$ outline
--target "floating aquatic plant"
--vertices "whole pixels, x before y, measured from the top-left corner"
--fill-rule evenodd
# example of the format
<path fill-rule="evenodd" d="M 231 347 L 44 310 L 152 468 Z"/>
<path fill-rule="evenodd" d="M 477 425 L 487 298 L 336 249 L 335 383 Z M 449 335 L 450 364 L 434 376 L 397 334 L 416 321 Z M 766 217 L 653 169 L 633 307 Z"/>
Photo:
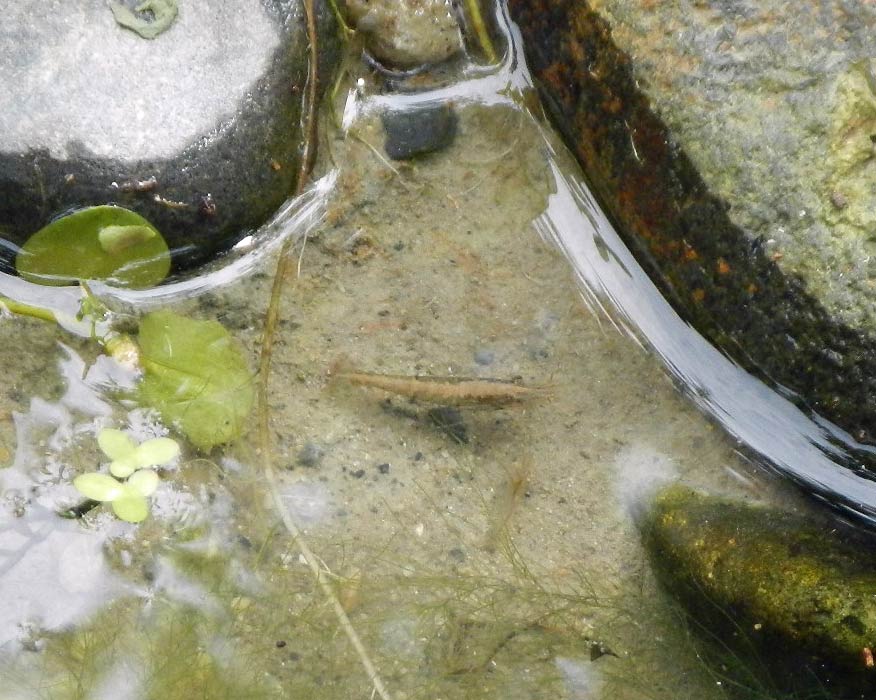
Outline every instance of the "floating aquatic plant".
<path fill-rule="evenodd" d="M 67 285 L 79 280 L 98 279 L 107 280 L 124 287 L 143 288 L 154 286 L 166 277 L 170 269 L 170 256 L 167 244 L 157 230 L 142 216 L 123 207 L 105 205 L 85 208 L 53 221 L 28 238 L 16 258 L 16 268 L 20 275 L 29 281 L 45 285 Z"/>
<path fill-rule="evenodd" d="M 152 438 L 138 445 L 124 432 L 114 429 L 104 429 L 98 435 L 98 443 L 104 454 L 112 460 L 109 468 L 111 475 L 95 472 L 78 475 L 73 482 L 75 488 L 84 496 L 95 501 L 109 502 L 114 512 L 120 519 L 134 523 L 144 520 L 149 514 L 148 498 L 156 490 L 159 479 L 157 474 L 151 467 L 168 463 L 179 455 L 180 449 L 177 442 L 169 438 Z"/>
<path fill-rule="evenodd" d="M 228 331 L 219 322 L 194 320 L 168 311 L 157 311 L 148 314 L 141 320 L 138 337 L 141 363 L 144 375 L 138 389 L 138 398 L 141 404 L 156 408 L 166 424 L 175 426 L 199 449 L 208 451 L 216 445 L 230 442 L 240 435 L 247 422 L 254 400 L 251 372 L 242 351 Z"/>

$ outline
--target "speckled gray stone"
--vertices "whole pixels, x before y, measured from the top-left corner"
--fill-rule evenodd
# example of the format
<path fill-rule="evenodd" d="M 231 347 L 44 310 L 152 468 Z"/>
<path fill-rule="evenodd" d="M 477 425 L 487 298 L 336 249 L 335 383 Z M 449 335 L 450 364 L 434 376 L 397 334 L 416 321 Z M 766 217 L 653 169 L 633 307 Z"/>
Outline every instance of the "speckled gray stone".
<path fill-rule="evenodd" d="M 710 2 L 649 3 L 642 0 L 594 0 L 589 4 L 609 21 L 615 43 L 634 58 L 635 74 L 653 107 L 673 131 L 711 189 L 730 205 L 730 217 L 754 239 L 759 239 L 786 274 L 802 276 L 808 288 L 832 314 L 855 328 L 876 331 L 876 238 L 876 163 L 871 135 L 876 133 L 876 70 L 873 65 L 876 6 L 865 0 L 823 0 L 801 3 L 790 0 L 714 0 Z"/>

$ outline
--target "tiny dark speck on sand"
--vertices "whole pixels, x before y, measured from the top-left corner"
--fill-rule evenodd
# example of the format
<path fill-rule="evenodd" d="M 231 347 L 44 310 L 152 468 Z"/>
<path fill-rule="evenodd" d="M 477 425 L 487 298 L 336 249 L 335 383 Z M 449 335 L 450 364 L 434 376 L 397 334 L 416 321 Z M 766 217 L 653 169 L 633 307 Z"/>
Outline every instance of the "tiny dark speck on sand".
<path fill-rule="evenodd" d="M 351 476 L 358 479 L 362 478 L 365 474 L 365 470 L 363 469 L 358 469 L 358 470 L 350 472 Z"/>
<path fill-rule="evenodd" d="M 485 366 L 491 365 L 495 360 L 495 352 L 488 350 L 477 350 L 474 355 L 474 360 L 478 365 Z"/>
<path fill-rule="evenodd" d="M 298 454 L 297 459 L 298 464 L 308 467 L 315 467 L 321 460 L 324 454 L 324 449 L 315 443 L 307 442 L 302 448 Z"/>
<path fill-rule="evenodd" d="M 378 471 L 382 474 L 386 474 L 389 473 L 390 469 L 390 464 L 388 463 L 382 463 L 377 466 Z"/>

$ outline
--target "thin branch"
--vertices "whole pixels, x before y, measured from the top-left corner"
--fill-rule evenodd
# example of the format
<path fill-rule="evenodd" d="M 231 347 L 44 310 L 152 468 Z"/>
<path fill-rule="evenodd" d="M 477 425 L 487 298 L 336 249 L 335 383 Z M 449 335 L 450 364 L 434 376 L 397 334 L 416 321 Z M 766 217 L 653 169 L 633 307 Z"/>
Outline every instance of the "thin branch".
<path fill-rule="evenodd" d="M 284 243 L 280 251 L 264 325 L 259 362 L 259 372 L 257 392 L 258 410 L 258 440 L 262 469 L 276 509 L 338 619 L 339 623 L 359 657 L 361 663 L 373 686 L 374 691 L 384 700 L 392 700 L 365 648 L 326 577 L 322 575 L 318 559 L 304 539 L 303 534 L 284 503 L 272 461 L 268 399 L 272 354 L 279 320 L 280 302 L 285 279 L 290 276 L 296 258 L 290 254 L 295 242 L 290 237 Z M 298 196 L 303 192 L 315 159 L 317 140 L 318 52 L 316 19 L 314 0 L 304 0 L 309 44 L 309 62 L 308 81 L 304 109 L 304 145 L 294 195 Z M 300 274 L 300 256 L 296 265 Z"/>

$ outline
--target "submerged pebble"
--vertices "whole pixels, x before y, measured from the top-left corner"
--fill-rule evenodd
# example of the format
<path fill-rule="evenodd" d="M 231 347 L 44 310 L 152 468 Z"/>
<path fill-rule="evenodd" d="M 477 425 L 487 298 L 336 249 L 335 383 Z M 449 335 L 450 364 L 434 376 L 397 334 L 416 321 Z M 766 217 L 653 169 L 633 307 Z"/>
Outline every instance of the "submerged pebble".
<path fill-rule="evenodd" d="M 452 12 L 451 3 L 446 0 L 349 0 L 345 3 L 349 19 L 365 37 L 367 48 L 374 57 L 392 68 L 408 68 L 442 62 L 462 51 L 462 39 L 457 22 Z"/>
<path fill-rule="evenodd" d="M 382 123 L 386 134 L 385 151 L 392 160 L 406 160 L 418 155 L 444 150 L 453 142 L 457 127 L 457 116 L 449 105 L 443 104 L 398 111 L 390 111 L 382 114 Z"/>

